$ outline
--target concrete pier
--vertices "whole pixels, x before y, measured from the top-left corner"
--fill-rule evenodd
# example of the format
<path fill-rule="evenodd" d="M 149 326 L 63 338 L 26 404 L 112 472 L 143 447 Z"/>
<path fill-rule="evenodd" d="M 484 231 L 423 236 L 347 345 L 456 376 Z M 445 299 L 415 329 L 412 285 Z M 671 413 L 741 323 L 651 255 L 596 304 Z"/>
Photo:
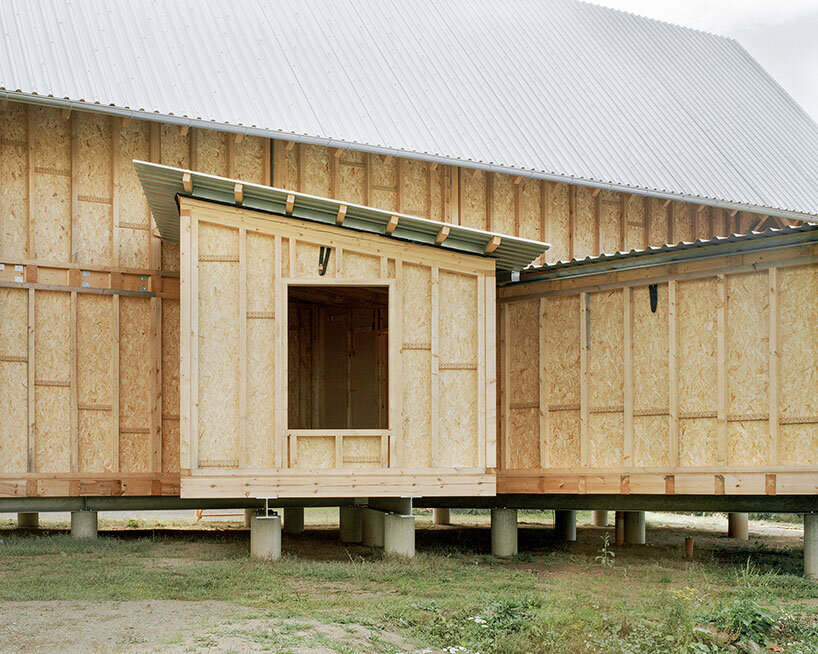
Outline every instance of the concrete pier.
<path fill-rule="evenodd" d="M 362 515 L 362 545 L 370 547 L 384 547 L 384 517 L 386 514 L 382 511 L 370 508 L 364 508 Z"/>
<path fill-rule="evenodd" d="M 555 510 L 555 520 L 554 525 L 555 533 L 558 539 L 564 542 L 572 542 L 576 541 L 576 510 Z"/>
<path fill-rule="evenodd" d="M 804 576 L 808 578 L 818 580 L 818 513 L 804 513 Z"/>
<path fill-rule="evenodd" d="M 645 531 L 645 511 L 627 511 L 624 515 L 624 538 L 625 544 L 631 545 L 638 544 L 645 544 L 646 540 Z"/>
<path fill-rule="evenodd" d="M 728 537 L 741 540 L 749 540 L 749 534 L 748 513 L 738 513 L 732 512 L 728 514 Z"/>
<path fill-rule="evenodd" d="M 39 513 L 33 513 L 29 512 L 27 513 L 17 513 L 17 525 L 18 529 L 39 529 Z"/>
<path fill-rule="evenodd" d="M 71 513 L 71 536 L 75 538 L 86 539 L 92 539 L 97 537 L 98 525 L 98 513 L 95 511 L 77 511 Z"/>
<path fill-rule="evenodd" d="M 386 555 L 396 556 L 413 557 L 415 553 L 415 521 L 414 516 L 394 513 L 386 513 L 384 516 L 384 551 Z"/>
<path fill-rule="evenodd" d="M 287 507 L 283 509 L 283 532 L 289 534 L 300 534 L 304 532 L 304 507 Z"/>
<path fill-rule="evenodd" d="M 264 560 L 278 560 L 281 556 L 281 518 L 277 515 L 264 516 L 256 515 L 251 516 L 251 523 L 250 554 L 252 558 Z"/>
<path fill-rule="evenodd" d="M 518 554 L 518 542 L 517 509 L 493 508 L 491 511 L 491 551 L 494 556 L 501 557 L 510 557 Z"/>
<path fill-rule="evenodd" d="M 433 510 L 433 524 L 438 525 L 451 525 L 450 514 L 450 510 L 447 508 L 437 508 Z"/>
<path fill-rule="evenodd" d="M 339 522 L 340 540 L 344 543 L 361 543 L 362 539 L 362 508 L 358 506 L 343 506 L 339 508 Z"/>
<path fill-rule="evenodd" d="M 592 526 L 601 527 L 608 527 L 608 510 L 592 510 L 591 521 Z"/>

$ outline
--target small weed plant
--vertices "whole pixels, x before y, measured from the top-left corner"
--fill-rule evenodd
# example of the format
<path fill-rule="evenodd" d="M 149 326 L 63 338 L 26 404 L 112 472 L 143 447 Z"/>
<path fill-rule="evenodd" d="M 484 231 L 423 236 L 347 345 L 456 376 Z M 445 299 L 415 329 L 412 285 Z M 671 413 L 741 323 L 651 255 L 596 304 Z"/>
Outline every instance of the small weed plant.
<path fill-rule="evenodd" d="M 603 542 L 602 547 L 598 550 L 599 554 L 595 557 L 595 561 L 600 564 L 604 568 L 611 568 L 614 566 L 615 558 L 615 554 L 610 547 L 610 534 L 606 533 L 601 537 Z"/>

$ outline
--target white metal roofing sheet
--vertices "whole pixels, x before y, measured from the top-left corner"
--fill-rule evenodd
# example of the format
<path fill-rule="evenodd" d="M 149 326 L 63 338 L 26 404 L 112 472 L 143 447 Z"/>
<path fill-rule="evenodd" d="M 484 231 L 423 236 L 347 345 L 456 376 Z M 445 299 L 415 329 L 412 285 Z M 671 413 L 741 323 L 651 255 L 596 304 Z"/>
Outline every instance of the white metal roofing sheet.
<path fill-rule="evenodd" d="M 0 97 L 56 102 L 81 102 L 114 113 L 145 112 L 145 117 L 420 158 L 777 214 L 818 214 L 818 126 L 736 41 L 573 0 L 249 0 L 240 3 L 214 0 L 5 0 L 0 3 Z"/>

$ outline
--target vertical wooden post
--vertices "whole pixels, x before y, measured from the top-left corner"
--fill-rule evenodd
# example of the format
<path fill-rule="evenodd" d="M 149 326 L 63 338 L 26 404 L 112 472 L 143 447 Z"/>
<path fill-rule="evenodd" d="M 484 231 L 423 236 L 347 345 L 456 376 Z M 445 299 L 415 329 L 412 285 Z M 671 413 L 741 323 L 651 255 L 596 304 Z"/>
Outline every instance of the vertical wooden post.
<path fill-rule="evenodd" d="M 222 136 L 225 140 L 226 152 L 226 177 L 231 178 L 235 178 L 235 135 L 226 131 Z"/>
<path fill-rule="evenodd" d="M 676 224 L 676 202 L 670 202 L 666 208 L 667 239 L 668 244 L 676 244 L 676 239 L 675 230 Z"/>
<path fill-rule="evenodd" d="M 365 188 L 365 200 L 364 204 L 367 206 L 372 206 L 373 201 L 372 184 L 372 154 L 367 152 L 364 156 L 364 166 Z"/>
<path fill-rule="evenodd" d="M 675 469 L 679 464 L 679 379 L 677 301 L 677 284 L 676 280 L 669 280 L 668 285 L 668 317 L 669 339 L 669 408 L 670 420 L 669 439 L 670 466 Z"/>
<path fill-rule="evenodd" d="M 493 200 L 494 200 L 493 177 L 493 173 L 486 171 L 485 174 L 485 193 L 486 215 L 486 231 L 493 231 L 494 217 Z"/>
<path fill-rule="evenodd" d="M 580 465 L 587 468 L 590 462 L 589 443 L 589 383 L 588 360 L 590 344 L 590 325 L 591 321 L 590 310 L 590 294 L 586 292 L 580 294 L 580 416 Z"/>
<path fill-rule="evenodd" d="M 162 472 L 162 376 L 161 335 L 162 309 L 161 298 L 154 297 L 150 298 L 151 324 L 151 432 L 152 470 L 156 472 Z"/>
<path fill-rule="evenodd" d="M 288 398 L 286 397 L 287 379 L 288 372 L 287 368 L 286 345 L 288 334 L 288 320 L 287 287 L 283 280 L 282 258 L 283 238 L 276 234 L 275 239 L 274 265 L 275 271 L 275 311 L 274 315 L 275 343 L 275 429 L 274 440 L 276 468 L 286 467 L 287 430 L 288 426 L 287 415 Z"/>
<path fill-rule="evenodd" d="M 161 240 L 156 232 L 155 222 L 149 213 L 150 239 L 150 264 L 152 269 L 157 270 L 162 268 L 161 259 Z M 161 124 L 156 122 L 150 122 L 150 156 L 151 162 L 158 163 L 161 161 Z"/>
<path fill-rule="evenodd" d="M 33 105 L 26 105 L 27 123 L 27 182 L 28 186 L 27 199 L 27 224 L 28 230 L 26 252 L 27 259 L 36 259 L 35 228 L 35 218 L 34 213 L 35 209 L 34 192 L 34 133 L 35 129 L 34 120 L 34 110 Z"/>
<path fill-rule="evenodd" d="M 239 432 L 238 436 L 239 446 L 239 467 L 243 469 L 248 468 L 247 445 L 247 245 L 246 228 L 242 226 L 239 230 L 239 361 Z"/>
<path fill-rule="evenodd" d="M 770 447 L 769 464 L 774 466 L 779 465 L 779 362 L 778 339 L 778 277 L 777 268 L 771 267 L 768 271 L 769 293 L 769 372 L 768 391 L 769 417 Z"/>
<path fill-rule="evenodd" d="M 726 278 L 723 274 L 717 276 L 717 300 L 716 304 L 717 314 L 717 410 L 718 421 L 717 442 L 717 461 L 719 465 L 725 465 L 727 457 L 728 426 L 727 419 L 728 399 L 726 353 L 727 291 Z"/>
<path fill-rule="evenodd" d="M 110 117 L 112 140 L 111 149 L 111 179 L 110 196 L 112 200 L 112 222 L 110 238 L 111 253 L 111 259 L 113 267 L 119 267 L 120 263 L 119 240 L 119 231 L 120 193 L 119 187 L 120 183 L 119 176 L 120 132 L 121 122 L 119 118 L 115 117 Z"/>
<path fill-rule="evenodd" d="M 597 190 L 596 194 L 594 197 L 594 246 L 595 250 L 594 254 L 599 255 L 603 253 L 603 242 L 601 220 L 602 222 L 602 191 Z"/>
<path fill-rule="evenodd" d="M 430 467 L 435 467 L 439 459 L 439 396 L 440 392 L 439 375 L 439 269 L 436 265 L 431 270 L 431 354 L 431 456 Z"/>
<path fill-rule="evenodd" d="M 265 138 L 262 141 L 262 184 L 269 187 L 272 183 L 272 176 L 271 143 L 272 143 L 271 139 Z"/>
<path fill-rule="evenodd" d="M 274 187 L 284 189 L 289 189 L 288 176 L 287 152 L 284 141 L 279 140 L 273 140 L 273 158 L 272 183 Z"/>
<path fill-rule="evenodd" d="M 629 204 L 628 200 L 629 196 L 624 193 L 620 193 L 619 196 L 620 203 L 619 210 L 620 215 L 619 226 L 619 239 L 618 250 L 624 252 L 626 249 L 627 219 L 627 209 Z"/>
<path fill-rule="evenodd" d="M 486 381 L 485 377 L 486 369 L 485 356 L 478 355 L 478 446 L 477 466 L 484 469 L 486 465 L 486 415 L 487 411 L 486 402 Z M 477 321 L 478 337 L 478 353 L 485 353 L 486 333 L 485 278 L 482 273 L 477 275 L 477 295 L 478 305 L 477 309 L 478 317 Z"/>
<path fill-rule="evenodd" d="M 189 210 L 181 210 L 180 215 L 180 372 L 180 469 L 183 474 L 191 468 L 191 406 L 192 402 L 191 385 L 191 306 L 192 302 L 191 277 L 192 268 L 191 219 Z"/>
<path fill-rule="evenodd" d="M 516 236 L 520 236 L 521 222 L 521 194 L 522 178 L 518 177 L 514 179 L 513 187 L 514 197 L 514 233 Z"/>
<path fill-rule="evenodd" d="M 404 182 L 403 175 L 403 159 L 399 157 L 395 157 L 396 186 L 396 203 L 398 213 L 404 213 L 404 197 L 403 186 Z"/>
<path fill-rule="evenodd" d="M 70 148 L 71 176 L 70 180 L 71 190 L 71 204 L 70 208 L 71 216 L 70 249 L 70 259 L 72 263 L 78 263 L 78 183 L 77 179 L 79 170 L 79 129 L 77 123 L 77 116 L 76 112 L 72 112 L 69 117 L 70 125 Z"/>
<path fill-rule="evenodd" d="M 650 226 L 651 223 L 650 218 L 650 198 L 646 196 L 643 199 L 643 235 L 644 237 L 643 248 L 647 248 L 652 243 L 651 239 Z"/>
<path fill-rule="evenodd" d="M 27 472 L 31 473 L 36 471 L 36 391 L 35 382 L 36 378 L 35 357 L 36 352 L 35 345 L 36 336 L 35 327 L 35 292 L 34 288 L 28 288 L 28 325 L 27 378 L 27 410 L 28 424 L 27 447 Z"/>
<path fill-rule="evenodd" d="M 551 183 L 545 180 L 540 180 L 540 240 L 550 244 L 551 234 L 551 223 L 552 191 Z M 546 263 L 546 253 L 540 256 L 539 264 L 542 265 Z"/>
<path fill-rule="evenodd" d="M 297 168 L 298 172 L 298 191 L 303 193 L 305 190 L 305 169 L 306 165 L 305 161 L 306 159 L 305 155 L 306 145 L 300 142 L 296 145 L 296 149 L 298 162 Z"/>
<path fill-rule="evenodd" d="M 569 188 L 569 241 L 568 256 L 569 260 L 574 258 L 576 256 L 575 249 L 575 245 L 577 240 L 576 229 L 576 185 L 570 185 Z"/>
<path fill-rule="evenodd" d="M 79 439 L 78 434 L 78 379 L 77 356 L 77 291 L 71 291 L 70 296 L 70 416 L 70 472 L 78 472 Z"/>
<path fill-rule="evenodd" d="M 456 192 L 457 219 L 456 224 L 462 225 L 464 220 L 463 176 L 462 178 L 463 169 L 459 166 L 454 169 L 456 176 L 456 180 L 453 179 Z"/>
<path fill-rule="evenodd" d="M 486 387 L 485 392 L 486 400 L 486 467 L 493 468 L 497 466 L 497 386 L 496 373 L 497 362 L 496 329 L 497 324 L 496 309 L 496 279 L 494 275 L 486 276 L 485 286 L 486 296 Z"/>
<path fill-rule="evenodd" d="M 510 367 L 510 353 L 512 336 L 510 332 L 509 305 L 505 303 L 500 305 L 501 337 L 502 357 L 501 370 L 502 374 L 501 395 L 502 427 L 502 469 L 510 469 L 510 450 L 509 446 L 510 434 L 510 382 L 511 378 Z"/>
<path fill-rule="evenodd" d="M 198 170 L 198 128 L 191 127 L 189 133 L 188 150 L 189 148 L 189 163 L 190 169 L 195 171 Z"/>
<path fill-rule="evenodd" d="M 199 421 L 198 416 L 199 392 L 198 388 L 199 382 L 198 364 L 199 346 L 199 322 L 198 318 L 199 308 L 199 238 L 198 222 L 197 217 L 190 215 L 190 258 L 191 262 L 190 305 L 190 339 L 191 345 L 190 368 L 190 388 L 191 400 L 190 433 L 191 470 L 199 468 Z"/>
<path fill-rule="evenodd" d="M 633 465 L 633 342 L 633 321 L 632 288 L 626 285 L 623 289 L 623 328 L 624 350 L 624 373 L 623 377 L 624 389 L 624 424 L 623 463 L 626 467 Z"/>
<path fill-rule="evenodd" d="M 111 445 L 113 454 L 112 459 L 112 471 L 117 472 L 119 468 L 120 395 L 119 390 L 120 364 L 120 346 L 119 342 L 120 336 L 120 293 L 115 293 L 112 297 L 112 375 L 111 379 L 112 409 Z"/>
<path fill-rule="evenodd" d="M 550 419 L 548 401 L 548 392 L 549 371 L 546 365 L 546 332 L 545 318 L 547 298 L 539 298 L 538 329 L 539 347 L 538 351 L 539 359 L 538 363 L 539 367 L 539 438 L 540 468 L 547 469 L 550 465 Z"/>
<path fill-rule="evenodd" d="M 403 317 L 403 304 L 402 300 L 403 280 L 402 261 L 396 258 L 395 265 L 395 283 L 393 287 L 394 291 L 389 293 L 388 319 L 389 323 L 388 331 L 389 335 L 389 363 L 390 367 L 388 380 L 389 410 L 389 428 L 391 445 L 390 450 L 390 467 L 401 467 L 405 461 L 405 454 L 403 450 L 403 422 L 401 381 L 402 377 L 402 355 L 403 337 L 402 333 Z"/>

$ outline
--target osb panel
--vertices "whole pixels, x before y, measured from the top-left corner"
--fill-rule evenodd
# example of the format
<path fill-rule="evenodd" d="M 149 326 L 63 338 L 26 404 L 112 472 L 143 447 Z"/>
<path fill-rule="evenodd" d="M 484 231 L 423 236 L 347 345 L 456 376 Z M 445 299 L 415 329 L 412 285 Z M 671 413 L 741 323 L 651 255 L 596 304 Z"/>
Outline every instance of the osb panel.
<path fill-rule="evenodd" d="M 246 434 L 248 466 L 252 468 L 272 468 L 275 464 L 275 348 L 271 346 L 275 341 L 275 321 L 268 319 L 248 319 L 247 324 L 247 430 Z"/>
<path fill-rule="evenodd" d="M 516 192 L 512 176 L 503 174 L 490 173 L 492 184 L 492 210 L 490 231 L 512 235 L 516 234 L 515 223 L 515 198 Z"/>
<path fill-rule="evenodd" d="M 441 362 L 472 364 L 478 364 L 477 339 L 477 277 L 441 271 L 439 275 L 439 349 Z"/>
<path fill-rule="evenodd" d="M 446 192 L 444 186 L 444 181 L 446 177 L 447 166 L 439 165 L 430 173 L 431 193 L 431 197 L 430 218 L 439 221 L 445 221 L 445 198 Z"/>
<path fill-rule="evenodd" d="M 550 462 L 553 468 L 574 467 L 580 465 L 580 411 L 558 411 L 549 413 L 549 423 L 550 427 L 549 436 Z"/>
<path fill-rule="evenodd" d="M 275 242 L 274 237 L 255 233 L 247 233 L 246 238 L 247 268 L 246 273 L 247 295 L 247 312 L 274 312 L 275 256 Z"/>
<path fill-rule="evenodd" d="M 150 356 L 151 311 L 149 299 L 122 296 L 120 300 L 120 323 L 119 358 L 120 375 L 119 384 L 120 426 L 119 448 L 120 452 L 119 470 L 123 472 L 149 472 L 151 459 L 150 426 L 151 397 Z"/>
<path fill-rule="evenodd" d="M 321 469 L 335 467 L 335 436 L 309 436 L 307 437 L 298 437 L 297 442 L 297 463 L 295 468 L 299 469 L 310 468 Z"/>
<path fill-rule="evenodd" d="M 679 202 L 674 204 L 674 217 L 673 234 L 675 242 L 684 241 L 689 242 L 695 240 L 695 223 L 694 206 L 688 203 Z"/>
<path fill-rule="evenodd" d="M 625 220 L 625 247 L 626 251 L 644 247 L 645 237 L 645 231 L 644 201 L 641 196 L 635 196 L 628 194 L 623 194 L 624 198 L 626 215 Z"/>
<path fill-rule="evenodd" d="M 128 227 L 119 227 L 119 265 L 124 267 L 145 268 L 150 267 L 150 232 L 147 228 L 151 223 L 146 199 L 132 163 L 133 159 L 148 160 L 150 156 L 149 137 L 149 124 L 143 121 L 132 121 L 128 127 L 120 126 L 119 147 L 119 155 L 117 163 L 117 178 L 119 198 L 117 224 L 143 225 L 147 229 L 135 229 Z"/>
<path fill-rule="evenodd" d="M 337 184 L 339 199 L 352 203 L 361 204 L 366 204 L 366 172 L 365 163 L 366 157 L 365 153 L 349 151 L 344 151 L 339 160 L 337 170 Z"/>
<path fill-rule="evenodd" d="M 708 239 L 716 235 L 711 233 L 710 224 L 710 217 L 712 208 L 693 205 L 691 209 L 695 217 L 695 237 L 701 239 Z"/>
<path fill-rule="evenodd" d="M 74 191 L 77 195 L 76 237 L 78 241 L 74 244 L 79 264 L 108 265 L 112 264 L 111 235 L 113 222 L 112 213 L 112 202 L 111 117 L 95 113 L 77 112 L 74 116 L 76 135 L 76 155 L 75 187 Z"/>
<path fill-rule="evenodd" d="M 70 378 L 70 294 L 61 292 L 35 291 L 35 372 L 37 380 L 68 382 Z"/>
<path fill-rule="evenodd" d="M 378 278 L 380 275 L 380 258 L 374 256 L 359 254 L 354 252 L 344 251 L 343 258 L 343 273 L 345 278 L 356 279 L 363 279 Z M 317 267 L 317 255 L 316 253 L 315 264 Z"/>
<path fill-rule="evenodd" d="M 813 300 L 818 297 L 818 266 L 813 265 L 779 270 L 779 310 L 778 314 L 779 366 L 779 393 L 782 418 L 792 418 L 818 415 L 818 346 L 815 339 L 815 327 L 818 323 L 818 303 Z M 818 431 L 818 425 L 812 424 L 808 429 Z M 793 435 L 798 432 L 798 428 L 788 428 Z"/>
<path fill-rule="evenodd" d="M 460 193 L 461 197 L 460 224 L 469 227 L 480 229 L 486 229 L 486 174 L 482 171 L 476 171 L 460 168 Z"/>
<path fill-rule="evenodd" d="M 544 337 L 544 375 L 549 406 L 580 403 L 580 325 L 579 296 L 565 296 L 546 299 L 543 321 Z M 559 414 L 552 411 L 551 416 Z"/>
<path fill-rule="evenodd" d="M 374 155 L 370 156 L 371 202 L 372 206 L 388 211 L 397 211 L 397 168 L 396 159 L 392 157 L 385 158 Z"/>
<path fill-rule="evenodd" d="M 624 355 L 623 332 L 623 290 L 615 290 L 590 294 L 589 312 L 590 310 L 589 333 L 590 348 L 588 352 L 589 400 L 591 407 L 619 405 L 623 403 L 623 359 Z"/>
<path fill-rule="evenodd" d="M 342 439 L 342 463 L 343 467 L 354 468 L 381 468 L 381 439 L 373 437 L 363 437 L 349 436 Z"/>
<path fill-rule="evenodd" d="M 624 421 L 622 413 L 599 413 L 590 415 L 588 428 L 589 440 L 590 466 L 596 468 L 603 468 L 618 467 L 622 465 L 624 434 Z"/>
<path fill-rule="evenodd" d="M 668 307 L 667 284 L 659 284 L 657 288 L 657 306 L 655 314 L 651 311 L 648 287 L 635 287 L 632 292 L 632 303 L 633 321 L 632 328 L 634 408 L 647 410 L 659 408 L 668 409 L 669 405 L 668 392 Z"/>
<path fill-rule="evenodd" d="M 180 371 L 180 303 L 176 300 L 163 299 L 162 304 L 162 462 L 163 472 L 179 472 L 179 459 Z"/>
<path fill-rule="evenodd" d="M 695 418 L 693 419 L 680 419 L 679 424 L 679 462 L 682 467 L 715 465 L 718 457 L 718 447 L 717 443 L 718 431 L 718 423 L 716 419 L 706 418 Z"/>
<path fill-rule="evenodd" d="M 180 266 L 180 255 L 179 244 L 176 244 L 163 241 L 161 243 L 161 269 L 165 271 L 175 272 L 179 272 Z"/>
<path fill-rule="evenodd" d="M 113 317 L 113 302 L 111 296 L 91 294 L 77 293 L 77 357 L 78 403 L 83 404 L 108 404 L 112 403 L 113 367 L 112 355 Z"/>
<path fill-rule="evenodd" d="M 26 289 L 0 288 L 0 356 L 8 356 L 27 357 L 28 293 Z"/>
<path fill-rule="evenodd" d="M 111 411 L 82 410 L 78 414 L 78 470 L 82 472 L 97 473 L 110 472 L 113 468 L 113 444 L 112 440 L 113 418 Z"/>
<path fill-rule="evenodd" d="M 510 409 L 508 419 L 509 431 L 504 440 L 504 446 L 508 448 L 509 456 L 509 468 L 514 469 L 528 469 L 540 467 L 539 443 L 539 408 L 530 408 Z"/>
<path fill-rule="evenodd" d="M 787 424 L 779 426 L 779 460 L 782 465 L 813 465 L 818 464 L 818 427 L 814 424 Z"/>
<path fill-rule="evenodd" d="M 402 465 L 409 467 L 429 467 L 433 465 L 431 459 L 431 354 L 429 350 L 405 350 L 402 355 L 402 382 L 403 438 Z"/>
<path fill-rule="evenodd" d="M 602 252 L 607 253 L 613 253 L 620 250 L 620 222 L 621 208 L 619 204 L 619 194 L 608 191 L 603 191 L 599 194 L 602 199 L 600 217 L 600 231 L 602 243 Z"/>
<path fill-rule="evenodd" d="M 222 176 L 227 176 L 227 139 L 230 135 L 215 130 L 194 128 L 196 132 L 197 156 L 197 169 L 207 174 Z"/>
<path fill-rule="evenodd" d="M 717 361 L 717 284 L 713 278 L 679 282 L 677 288 L 677 323 L 678 345 L 679 387 L 679 408 L 681 412 L 689 412 L 717 411 L 717 382 L 718 378 Z"/>
<path fill-rule="evenodd" d="M 570 219 L 569 186 L 565 184 L 548 184 L 548 192 L 550 197 L 548 203 L 548 213 L 546 241 L 551 244 L 551 248 L 546 252 L 546 261 L 550 263 L 571 259 L 569 246 L 570 242 Z"/>
<path fill-rule="evenodd" d="M 303 183 L 302 192 L 322 197 L 331 197 L 330 170 L 330 159 L 332 155 L 330 149 L 320 146 L 304 145 L 302 151 L 301 172 L 303 176 Z"/>
<path fill-rule="evenodd" d="M 0 365 L 0 406 L 3 412 L 3 417 L 0 421 L 0 472 L 7 473 L 22 473 L 27 471 L 27 433 L 28 429 L 27 402 L 27 362 L 10 362 L 2 361 Z"/>
<path fill-rule="evenodd" d="M 432 462 L 435 467 L 475 467 L 478 463 L 478 383 L 476 370 L 441 370 L 440 375 L 440 407 L 438 460 Z"/>
<path fill-rule="evenodd" d="M 760 420 L 758 421 L 732 421 L 728 423 L 727 465 L 764 465 L 769 464 L 770 441 L 769 420 Z"/>
<path fill-rule="evenodd" d="M 320 246 L 309 243 L 298 241 L 296 245 L 295 277 L 315 277 L 318 284 L 319 269 Z M 335 277 L 336 271 L 336 262 L 337 258 L 335 249 L 333 249 L 328 261 L 326 273 L 330 278 Z"/>
<path fill-rule="evenodd" d="M 574 240 L 574 257 L 580 258 L 590 255 L 596 254 L 597 246 L 595 239 L 596 220 L 595 207 L 597 199 L 593 195 L 593 190 L 578 185 L 575 189 L 576 195 L 576 213 L 575 220 L 576 226 Z"/>
<path fill-rule="evenodd" d="M 233 467 L 238 465 L 239 399 L 239 308 L 238 303 L 239 267 L 237 262 L 200 261 L 199 266 L 199 447 L 199 467 Z M 223 250 L 230 247 L 233 241 L 237 247 L 237 231 L 231 236 L 222 231 L 211 233 L 217 243 L 210 242 L 207 247 Z M 208 242 L 208 235 L 200 230 L 200 242 Z"/>
<path fill-rule="evenodd" d="M 633 465 L 639 467 L 660 467 L 669 465 L 669 418 L 666 414 L 658 416 L 634 416 L 633 423 Z"/>
<path fill-rule="evenodd" d="M 228 258 L 233 258 L 238 259 L 239 254 L 238 229 L 204 222 L 199 222 L 198 228 L 199 232 L 199 258 L 201 262 L 205 257 Z M 216 262 L 205 262 L 208 263 L 218 263 Z M 200 270 L 202 266 L 200 262 Z"/>
<path fill-rule="evenodd" d="M 402 289 L 403 307 L 402 316 L 403 320 L 402 335 L 404 343 L 431 343 L 431 273 L 428 267 L 406 264 L 402 265 Z"/>
<path fill-rule="evenodd" d="M 39 386 L 35 389 L 36 423 L 35 451 L 36 471 L 46 473 L 70 471 L 70 437 L 71 427 L 70 404 L 70 391 L 68 387 Z"/>
<path fill-rule="evenodd" d="M 669 207 L 664 207 L 664 201 L 653 199 L 648 199 L 648 226 L 650 238 L 650 245 L 659 245 L 667 243 L 668 239 L 668 215 Z"/>
<path fill-rule="evenodd" d="M 71 262 L 71 137 L 70 122 L 62 118 L 59 110 L 31 107 L 34 123 L 32 154 L 34 170 L 33 213 L 35 239 L 34 252 L 35 258 L 59 262 Z"/>
<path fill-rule="evenodd" d="M 190 151 L 189 134 L 183 135 L 180 132 L 178 127 L 174 125 L 162 124 L 160 138 L 160 152 L 161 164 L 186 169 L 190 168 Z"/>
<path fill-rule="evenodd" d="M 768 272 L 762 272 L 727 276 L 726 350 L 727 356 L 728 414 L 768 413 L 767 392 L 769 369 L 769 317 Z M 742 456 L 737 451 L 734 456 Z"/>
<path fill-rule="evenodd" d="M 402 174 L 402 189 L 403 213 L 425 217 L 429 217 L 429 196 L 430 190 L 428 172 L 429 164 L 418 160 L 404 159 L 401 164 Z"/>
<path fill-rule="evenodd" d="M 530 239 L 540 241 L 544 240 L 541 229 L 542 228 L 541 211 L 541 190 L 544 183 L 539 180 L 528 178 L 524 178 L 520 183 L 519 206 L 520 232 L 519 236 Z"/>
<path fill-rule="evenodd" d="M 510 387 L 508 390 L 510 403 L 527 402 L 537 402 L 539 398 L 539 299 L 509 303 L 504 306 L 508 320 L 509 366 Z"/>
<path fill-rule="evenodd" d="M 233 177 L 245 181 L 260 184 L 264 183 L 264 139 L 259 137 L 249 136 L 245 136 L 240 143 L 234 143 L 234 164 Z"/>
<path fill-rule="evenodd" d="M 293 190 L 300 190 L 301 187 L 300 182 L 301 175 L 300 166 L 299 148 L 293 144 L 285 144 L 285 153 L 287 173 L 287 181 L 286 188 Z M 288 151 L 286 145 L 293 145 Z"/>
<path fill-rule="evenodd" d="M 27 142 L 28 134 L 26 105 L 15 103 L 5 103 L 4 108 L 0 110 L 0 134 L 3 138 L 0 144 L 0 258 L 16 260 L 26 258 L 28 197 L 28 147 Z"/>

